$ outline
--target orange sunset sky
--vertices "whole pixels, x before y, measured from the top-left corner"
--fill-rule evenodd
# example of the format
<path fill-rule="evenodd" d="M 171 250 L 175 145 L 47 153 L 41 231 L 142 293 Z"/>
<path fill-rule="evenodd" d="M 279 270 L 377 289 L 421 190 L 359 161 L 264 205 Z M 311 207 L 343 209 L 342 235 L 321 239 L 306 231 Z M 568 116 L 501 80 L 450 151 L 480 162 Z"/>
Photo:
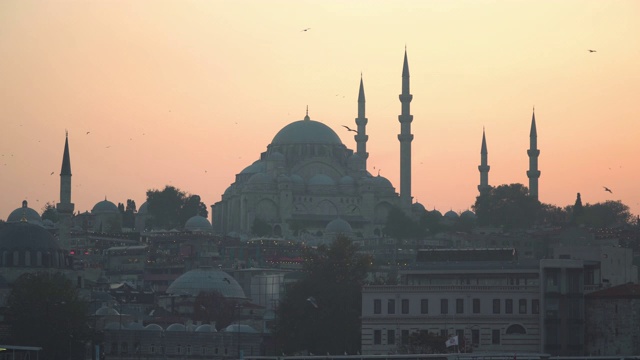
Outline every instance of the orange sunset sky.
<path fill-rule="evenodd" d="M 387 177 L 399 192 L 399 122 L 402 61 L 406 45 L 411 77 L 413 197 L 428 209 L 463 211 L 470 208 L 478 194 L 481 134 L 486 128 L 491 185 L 522 183 L 527 185 L 529 130 L 534 105 L 538 135 L 541 202 L 562 206 L 573 204 L 579 191 L 585 204 L 621 199 L 635 215 L 640 214 L 640 1 L 458 1 L 351 1 L 339 0 L 305 1 L 161 1 L 47 1 L 4 0 L 0 4 L 0 218 L 4 219 L 26 199 L 39 213 L 46 202 L 59 202 L 59 179 L 65 134 L 68 129 L 72 172 L 72 199 L 76 211 L 88 211 L 105 197 L 116 204 L 133 198 L 139 207 L 145 200 L 147 190 L 172 185 L 198 196 L 209 206 L 217 201 L 238 172 L 255 161 L 282 127 L 304 117 L 307 104 L 310 117 L 333 128 L 348 148 L 355 149 L 355 139 L 341 125 L 356 126 L 358 84 L 363 73 L 367 104 L 369 172 Z"/>

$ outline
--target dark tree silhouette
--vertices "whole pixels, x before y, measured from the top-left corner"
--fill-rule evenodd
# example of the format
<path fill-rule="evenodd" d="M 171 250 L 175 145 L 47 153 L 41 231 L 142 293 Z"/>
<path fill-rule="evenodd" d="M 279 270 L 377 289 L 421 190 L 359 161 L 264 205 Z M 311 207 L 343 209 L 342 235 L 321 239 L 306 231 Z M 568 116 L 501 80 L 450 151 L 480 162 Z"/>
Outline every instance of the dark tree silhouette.
<path fill-rule="evenodd" d="M 25 273 L 14 282 L 12 291 L 7 300 L 7 309 L 6 318 L 11 330 L 15 345 L 36 346 L 44 347 L 40 357 L 49 360 L 84 359 L 84 346 L 91 338 L 91 333 L 87 323 L 87 304 L 79 299 L 77 291 L 70 280 L 60 273 L 50 274 L 44 272 L 40 273 Z"/>
<path fill-rule="evenodd" d="M 216 330 L 220 330 L 226 327 L 236 320 L 237 314 L 236 307 L 241 305 L 235 301 L 227 299 L 224 296 L 217 292 L 201 292 L 196 297 L 194 301 L 194 313 L 193 320 L 200 321 L 207 323 L 215 322 Z"/>
<path fill-rule="evenodd" d="M 576 219 L 578 223 L 589 227 L 602 228 L 626 225 L 631 224 L 633 217 L 628 206 L 619 201 L 612 201 L 610 200 L 603 203 L 587 204 L 584 208 L 584 213 Z"/>
<path fill-rule="evenodd" d="M 175 187 L 167 185 L 163 190 L 147 190 L 147 199 L 148 213 L 152 219 L 153 227 L 167 230 L 175 228 L 182 228 L 189 218 L 198 215 L 207 217 L 208 213 L 205 204 L 201 202 L 199 195 L 190 195 Z"/>
<path fill-rule="evenodd" d="M 273 231 L 271 226 L 264 220 L 260 218 L 255 218 L 251 228 L 251 232 L 256 236 L 271 236 Z"/>
<path fill-rule="evenodd" d="M 521 184 L 509 184 L 496 187 L 492 187 L 478 196 L 475 203 L 472 207 L 476 214 L 478 225 L 501 226 L 507 228 L 525 228 L 535 224 L 538 220 L 541 205 L 539 201 L 529 195 L 528 188 Z"/>
<path fill-rule="evenodd" d="M 57 223 L 59 219 L 59 216 L 56 209 L 55 204 L 48 202 L 44 205 L 43 209 L 42 217 L 41 215 L 42 220 L 49 220 L 53 222 L 53 223 Z"/>
<path fill-rule="evenodd" d="M 277 354 L 284 352 L 289 354 L 304 351 L 320 354 L 341 354 L 345 353 L 356 354 L 360 349 L 361 288 L 372 263 L 370 257 L 359 254 L 356 247 L 349 238 L 338 236 L 330 246 L 320 246 L 315 252 L 306 252 L 304 265 L 305 277 L 292 285 L 287 291 L 277 310 L 275 333 L 276 338 Z"/>

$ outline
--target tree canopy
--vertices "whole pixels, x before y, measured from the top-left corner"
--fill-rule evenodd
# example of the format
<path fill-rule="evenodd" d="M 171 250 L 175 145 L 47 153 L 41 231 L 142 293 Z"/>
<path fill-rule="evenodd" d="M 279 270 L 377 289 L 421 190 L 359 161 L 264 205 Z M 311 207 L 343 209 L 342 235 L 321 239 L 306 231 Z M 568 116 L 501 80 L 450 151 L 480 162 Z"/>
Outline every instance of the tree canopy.
<path fill-rule="evenodd" d="M 49 220 L 53 222 L 53 223 L 57 223 L 59 219 L 59 214 L 58 216 L 57 210 L 54 203 L 47 202 L 42 209 L 43 210 L 42 217 L 41 215 L 42 220 Z"/>
<path fill-rule="evenodd" d="M 200 196 L 196 195 L 191 195 L 175 187 L 167 185 L 163 190 L 147 190 L 147 199 L 148 213 L 152 219 L 151 222 L 153 227 L 169 230 L 175 228 L 182 228 L 188 219 L 197 215 L 207 217 L 208 213 L 206 205 L 201 202 Z"/>
<path fill-rule="evenodd" d="M 77 291 L 70 280 L 60 273 L 49 274 L 45 272 L 24 274 L 15 281 L 7 301 L 7 311 L 6 316 L 15 344 L 26 346 L 38 346 L 44 348 L 40 357 L 49 360 L 84 359 L 84 345 L 91 337 L 91 333 L 87 323 L 87 303 L 79 299 Z"/>
<path fill-rule="evenodd" d="M 331 354 L 357 353 L 360 349 L 361 290 L 367 274 L 371 267 L 372 261 L 370 257 L 359 254 L 356 247 L 348 237 L 338 236 L 329 247 L 322 245 L 315 251 L 306 252 L 304 265 L 305 277 L 292 285 L 287 291 L 277 310 L 275 331 L 277 351 L 290 354 L 305 351 L 318 354 L 333 353 Z"/>
<path fill-rule="evenodd" d="M 528 188 L 521 184 L 507 184 L 492 187 L 478 196 L 475 203 L 472 207 L 477 217 L 478 225 L 501 226 L 508 228 L 524 228 L 536 224 L 541 206 L 539 201 L 529 195 Z"/>

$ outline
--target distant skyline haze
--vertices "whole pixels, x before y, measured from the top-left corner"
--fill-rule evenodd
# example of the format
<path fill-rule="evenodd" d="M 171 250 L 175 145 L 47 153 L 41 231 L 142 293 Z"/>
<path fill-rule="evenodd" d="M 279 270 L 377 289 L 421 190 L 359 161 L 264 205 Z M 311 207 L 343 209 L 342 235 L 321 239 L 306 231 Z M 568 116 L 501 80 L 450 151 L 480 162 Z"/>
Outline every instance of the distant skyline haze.
<path fill-rule="evenodd" d="M 146 199 L 146 191 L 171 185 L 200 197 L 207 206 L 217 202 L 238 173 L 257 159 L 281 128 L 304 117 L 307 105 L 310 118 L 330 126 L 348 148 L 355 150 L 358 89 L 362 77 L 366 98 L 368 171 L 386 177 L 400 192 L 400 100 L 403 58 L 406 45 L 411 74 L 412 196 L 429 210 L 462 212 L 470 208 L 478 194 L 481 140 L 485 129 L 490 185 L 520 183 L 527 186 L 529 135 L 533 105 L 535 109 L 539 155 L 539 201 L 563 207 L 573 204 L 579 192 L 585 205 L 617 199 L 629 206 L 633 215 L 640 215 L 639 169 L 640 95 L 640 1 L 533 1 L 499 2 L 485 0 L 423 1 L 202 1 L 37 1 L 7 0 L 0 3 L 0 218 L 4 219 L 25 200 L 40 214 L 45 203 L 59 203 L 60 173 L 66 129 L 68 133 L 72 175 L 72 198 L 77 213 L 86 211 L 105 198 L 117 204 L 133 198 L 139 208 Z"/>

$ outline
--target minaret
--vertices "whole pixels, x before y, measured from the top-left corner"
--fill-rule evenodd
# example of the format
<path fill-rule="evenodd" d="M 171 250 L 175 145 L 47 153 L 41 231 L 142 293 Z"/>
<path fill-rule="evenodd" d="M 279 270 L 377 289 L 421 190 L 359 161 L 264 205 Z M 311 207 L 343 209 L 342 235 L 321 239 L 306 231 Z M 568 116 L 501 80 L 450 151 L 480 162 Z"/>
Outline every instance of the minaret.
<path fill-rule="evenodd" d="M 368 140 L 368 135 L 366 135 L 366 124 L 368 123 L 368 119 L 365 116 L 365 96 L 363 84 L 362 73 L 361 78 L 359 90 L 358 101 L 358 116 L 355 120 L 357 127 L 357 133 L 354 137 L 357 144 L 357 154 L 363 159 L 364 165 L 364 171 L 367 168 L 366 161 L 369 155 L 366 150 L 366 144 Z"/>
<path fill-rule="evenodd" d="M 404 60 L 402 75 L 402 92 L 399 96 L 401 103 L 401 115 L 399 115 L 399 121 L 401 125 L 401 131 L 398 137 L 400 144 L 400 206 L 406 210 L 410 209 L 412 201 L 411 190 L 411 143 L 413 139 L 411 132 L 411 124 L 413 117 L 410 113 L 410 103 L 412 99 L 410 92 L 410 79 L 406 47 L 405 49 Z"/>
<path fill-rule="evenodd" d="M 537 147 L 537 134 L 535 118 L 535 108 L 533 111 L 530 134 L 530 147 L 527 153 L 529 157 L 529 170 L 527 171 L 527 175 L 529 179 L 529 193 L 534 199 L 538 200 L 538 179 L 541 173 L 538 169 L 538 157 L 540 152 Z"/>
<path fill-rule="evenodd" d="M 69 150 L 68 141 L 68 133 L 66 133 L 65 143 L 60 176 L 60 203 L 56 204 L 56 208 L 59 216 L 59 240 L 62 247 L 68 250 L 70 247 L 70 237 L 71 219 L 74 209 L 74 205 L 71 201 L 71 171 Z"/>
<path fill-rule="evenodd" d="M 486 142 L 485 131 L 483 127 L 483 132 L 481 150 L 481 163 L 478 167 L 480 174 L 480 183 L 478 187 L 480 194 L 485 193 L 490 187 L 488 183 L 488 176 L 490 168 L 488 164 L 488 154 Z"/>

